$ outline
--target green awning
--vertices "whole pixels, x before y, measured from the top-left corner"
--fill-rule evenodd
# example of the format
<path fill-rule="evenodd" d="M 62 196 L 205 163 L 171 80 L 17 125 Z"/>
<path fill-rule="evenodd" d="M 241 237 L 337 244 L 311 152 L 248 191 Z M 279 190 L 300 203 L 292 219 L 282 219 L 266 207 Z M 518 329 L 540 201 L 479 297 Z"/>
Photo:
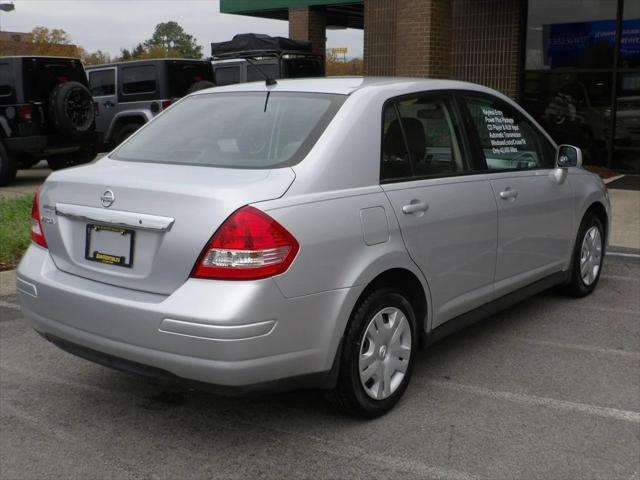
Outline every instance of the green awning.
<path fill-rule="evenodd" d="M 351 28 L 364 29 L 363 0 L 220 0 L 220 13 L 235 14 L 275 19 L 287 20 L 289 8 L 295 8 L 315 6 L 324 7 L 326 15 L 327 28 L 342 28 L 346 27 Z"/>
<path fill-rule="evenodd" d="M 263 10 L 271 10 L 324 5 L 344 5 L 358 3 L 362 3 L 362 0 L 358 1 L 332 0 L 220 0 L 220 13 L 240 13 L 257 12 Z"/>

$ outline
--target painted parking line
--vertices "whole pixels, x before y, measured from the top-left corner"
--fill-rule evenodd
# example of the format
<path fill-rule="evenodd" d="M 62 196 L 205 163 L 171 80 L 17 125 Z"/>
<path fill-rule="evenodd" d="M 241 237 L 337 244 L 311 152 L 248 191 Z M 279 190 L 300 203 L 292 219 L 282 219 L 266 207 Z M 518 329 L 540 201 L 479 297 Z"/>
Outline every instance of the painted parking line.
<path fill-rule="evenodd" d="M 617 409 L 586 404 L 533 395 L 494 390 L 477 386 L 439 380 L 426 380 L 425 385 L 440 387 L 460 392 L 473 394 L 500 400 L 508 401 L 518 403 L 529 406 L 541 406 L 558 410 L 568 411 L 629 422 L 640 424 L 640 412 Z"/>
<path fill-rule="evenodd" d="M 640 259 L 640 254 L 633 253 L 615 252 L 607 252 L 606 255 L 609 256 L 618 257 L 631 258 L 635 258 Z"/>
<path fill-rule="evenodd" d="M 541 340 L 533 338 L 521 336 L 515 336 L 504 334 L 493 334 L 492 337 L 509 341 L 513 341 L 538 346 L 544 346 L 568 350 L 582 351 L 583 352 L 601 354 L 625 357 L 640 360 L 640 352 L 585 345 Z"/>
<path fill-rule="evenodd" d="M 14 303 L 8 302 L 1 300 L 0 301 L 0 308 L 6 308 L 14 310 L 20 310 L 20 306 Z"/>

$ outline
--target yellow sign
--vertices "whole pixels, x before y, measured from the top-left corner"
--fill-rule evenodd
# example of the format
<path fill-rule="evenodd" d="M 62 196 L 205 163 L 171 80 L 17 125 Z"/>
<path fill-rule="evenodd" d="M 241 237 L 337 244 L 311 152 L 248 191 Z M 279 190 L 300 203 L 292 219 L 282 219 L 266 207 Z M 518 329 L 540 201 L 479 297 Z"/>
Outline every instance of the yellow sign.
<path fill-rule="evenodd" d="M 331 53 L 335 54 L 339 54 L 346 55 L 348 50 L 348 48 L 346 47 L 339 47 L 335 48 L 331 48 L 329 49 Z"/>

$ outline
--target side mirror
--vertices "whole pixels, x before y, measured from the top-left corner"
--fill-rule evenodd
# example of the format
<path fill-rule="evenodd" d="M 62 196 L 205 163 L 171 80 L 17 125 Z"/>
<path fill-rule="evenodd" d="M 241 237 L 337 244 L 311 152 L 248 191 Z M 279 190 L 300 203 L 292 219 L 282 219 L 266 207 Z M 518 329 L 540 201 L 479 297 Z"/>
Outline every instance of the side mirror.
<path fill-rule="evenodd" d="M 560 168 L 577 167 L 581 167 L 583 158 L 581 149 L 577 147 L 569 145 L 559 145 L 556 156 L 556 166 Z"/>

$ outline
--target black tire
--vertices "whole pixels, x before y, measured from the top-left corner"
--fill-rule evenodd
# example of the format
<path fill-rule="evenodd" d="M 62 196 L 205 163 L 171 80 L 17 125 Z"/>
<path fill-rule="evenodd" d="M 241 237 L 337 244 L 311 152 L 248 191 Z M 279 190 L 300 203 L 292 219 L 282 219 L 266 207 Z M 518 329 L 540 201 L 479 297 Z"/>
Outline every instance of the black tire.
<path fill-rule="evenodd" d="M 596 287 L 598 283 L 602 269 L 605 253 L 605 242 L 604 229 L 602 223 L 598 217 L 591 213 L 587 213 L 583 219 L 579 228 L 573 253 L 571 264 L 570 277 L 568 281 L 562 289 L 565 294 L 575 297 L 583 297 L 590 294 Z M 598 229 L 601 241 L 601 250 L 597 273 L 591 283 L 585 283 L 581 270 L 582 247 L 585 236 L 594 227 Z"/>
<path fill-rule="evenodd" d="M 114 133 L 113 138 L 114 143 L 116 146 L 121 144 L 123 142 L 130 136 L 138 130 L 143 125 L 140 123 L 128 123 L 123 125 Z"/>
<path fill-rule="evenodd" d="M 94 101 L 88 89 L 82 83 L 70 81 L 59 84 L 52 90 L 49 99 L 49 117 L 56 130 L 60 133 L 75 138 L 82 138 L 89 135 L 94 131 L 95 111 Z"/>
<path fill-rule="evenodd" d="M 53 156 L 47 159 L 47 162 L 50 168 L 55 171 L 62 169 L 87 163 L 95 159 L 97 153 L 95 147 L 84 147 L 73 153 Z"/>
<path fill-rule="evenodd" d="M 340 361 L 340 370 L 336 388 L 327 395 L 330 402 L 347 414 L 364 418 L 376 418 L 388 412 L 399 401 L 406 389 L 411 377 L 418 349 L 418 330 L 414 310 L 404 294 L 398 290 L 388 287 L 384 287 L 370 293 L 356 308 L 352 314 L 345 333 Z M 360 379 L 359 360 L 364 337 L 366 330 L 374 316 L 383 309 L 389 307 L 393 307 L 400 310 L 408 321 L 411 333 L 411 349 L 405 374 L 395 391 L 385 399 L 377 400 L 368 395 Z"/>
<path fill-rule="evenodd" d="M 0 144 L 0 186 L 5 186 L 11 184 L 14 180 L 17 174 L 17 164 L 14 158 L 8 154 L 1 142 Z"/>
<path fill-rule="evenodd" d="M 205 80 L 200 80 L 202 81 L 193 82 L 195 83 L 191 84 L 187 91 L 187 95 L 197 91 L 209 88 L 215 87 L 215 84 L 213 82 Z"/>

